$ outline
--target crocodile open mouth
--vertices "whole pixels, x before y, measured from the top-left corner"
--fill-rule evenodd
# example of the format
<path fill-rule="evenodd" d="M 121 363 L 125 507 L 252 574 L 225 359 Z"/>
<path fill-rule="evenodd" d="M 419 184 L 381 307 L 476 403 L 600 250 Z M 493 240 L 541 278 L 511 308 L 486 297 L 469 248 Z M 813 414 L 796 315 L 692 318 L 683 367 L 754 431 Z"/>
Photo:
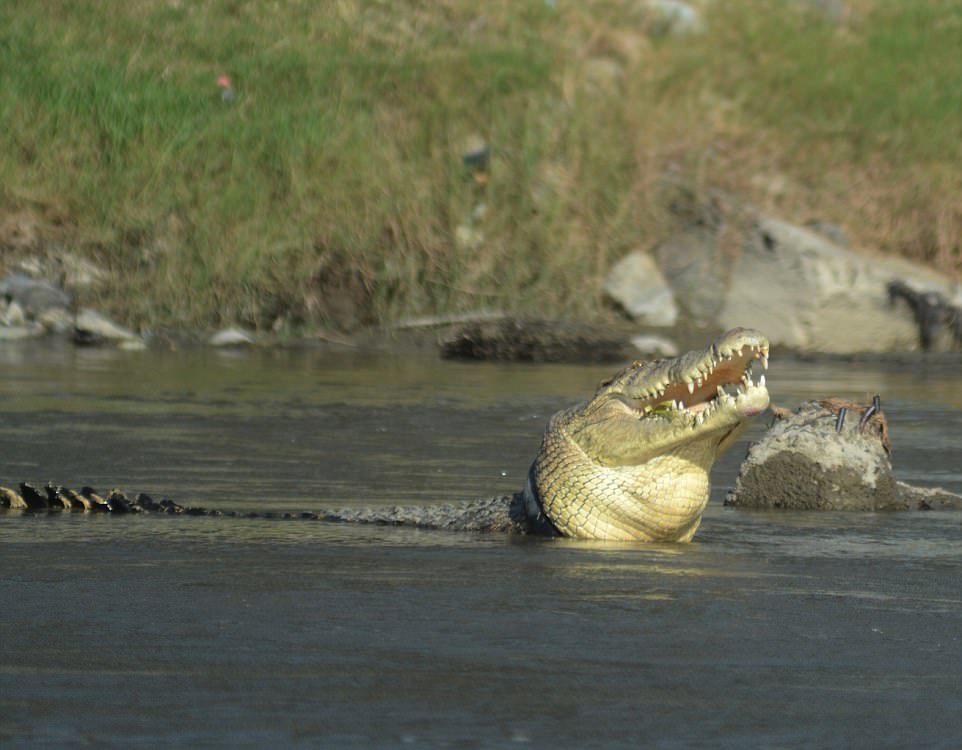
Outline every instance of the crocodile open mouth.
<path fill-rule="evenodd" d="M 766 391 L 765 375 L 761 374 L 756 382 L 752 375 L 752 366 L 757 360 L 763 369 L 767 369 L 769 348 L 767 342 L 762 341 L 728 348 L 716 345 L 711 347 L 699 361 L 689 366 L 681 377 L 657 387 L 643 399 L 636 402 L 636 407 L 646 416 L 664 414 L 671 412 L 683 412 L 692 418 L 693 424 L 700 424 L 720 406 L 733 406 L 742 416 L 751 416 L 762 411 L 766 407 L 760 406 L 759 391 Z"/>

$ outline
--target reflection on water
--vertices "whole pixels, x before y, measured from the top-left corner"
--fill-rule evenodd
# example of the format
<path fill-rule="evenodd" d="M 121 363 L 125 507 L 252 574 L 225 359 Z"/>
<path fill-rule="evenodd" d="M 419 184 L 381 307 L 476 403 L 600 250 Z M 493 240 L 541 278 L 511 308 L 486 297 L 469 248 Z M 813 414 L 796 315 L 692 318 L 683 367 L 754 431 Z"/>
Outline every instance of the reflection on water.
<path fill-rule="evenodd" d="M 739 445 L 717 466 L 712 503 L 693 545 L 617 545 L 290 521 L 76 515 L 0 516 L 0 606 L 6 626 L 0 641 L 0 742 L 49 744 L 300 744 L 336 747 L 502 747 L 523 744 L 573 747 L 952 746 L 962 733 L 960 714 L 962 513 L 824 515 L 733 511 L 720 505 L 745 449 Z M 446 501 L 517 490 L 550 412 L 586 396 L 610 368 L 464 364 L 319 352 L 131 353 L 30 344 L 0 348 L 0 483 L 30 480 L 124 488 L 219 508 L 293 510 L 356 504 Z M 780 362 L 775 357 L 769 380 L 775 404 L 791 405 L 807 397 L 882 395 L 892 427 L 898 474 L 911 481 L 940 483 L 961 492 L 962 389 L 954 372 Z"/>

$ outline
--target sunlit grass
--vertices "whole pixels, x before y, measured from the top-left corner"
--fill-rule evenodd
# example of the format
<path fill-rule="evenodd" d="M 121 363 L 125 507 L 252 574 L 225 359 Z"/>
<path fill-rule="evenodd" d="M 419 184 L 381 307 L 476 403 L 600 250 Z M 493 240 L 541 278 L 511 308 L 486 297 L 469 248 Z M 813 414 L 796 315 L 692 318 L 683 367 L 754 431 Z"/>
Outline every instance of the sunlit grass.
<path fill-rule="evenodd" d="M 600 310 L 599 281 L 614 258 L 663 238 L 678 222 L 665 185 L 683 183 L 696 201 L 714 187 L 797 222 L 817 218 L 841 223 L 858 245 L 920 257 L 948 270 L 962 268 L 961 88 L 962 6 L 948 2 L 862 2 L 857 15 L 837 23 L 794 3 L 713 3 L 704 35 L 649 38 L 638 3 L 390 2 L 261 3 L 145 0 L 135 3 L 68 2 L 0 5 L 0 210 L 27 210 L 63 227 L 79 250 L 112 270 L 114 282 L 100 303 L 132 323 L 354 324 L 387 321 L 408 314 L 493 308 L 547 315 L 593 316 Z M 476 180 L 460 159 L 471 137 L 481 137 L 493 147 L 487 181 Z M 225 102 L 215 80 L 229 74 L 235 97 Z"/>

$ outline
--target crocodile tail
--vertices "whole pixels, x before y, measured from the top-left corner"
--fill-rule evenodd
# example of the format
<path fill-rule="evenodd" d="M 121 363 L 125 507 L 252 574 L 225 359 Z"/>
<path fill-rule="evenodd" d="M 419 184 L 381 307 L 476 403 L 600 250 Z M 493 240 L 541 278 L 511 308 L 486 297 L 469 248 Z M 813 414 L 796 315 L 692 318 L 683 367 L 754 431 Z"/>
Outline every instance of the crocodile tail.
<path fill-rule="evenodd" d="M 0 508 L 14 509 L 19 510 L 26 510 L 30 508 L 21 494 L 6 487 L 0 486 Z"/>
<path fill-rule="evenodd" d="M 362 508 L 340 509 L 320 513 L 318 518 L 330 522 L 374 524 L 454 531 L 501 532 L 527 534 L 531 531 L 524 510 L 524 504 L 521 492 L 514 495 L 427 506 L 390 506 L 378 508 Z"/>
<path fill-rule="evenodd" d="M 131 498 L 117 488 L 104 495 L 86 486 L 77 491 L 49 483 L 41 490 L 25 482 L 16 490 L 0 486 L 0 508 L 30 512 L 108 512 L 114 514 L 144 513 L 267 519 L 290 519 L 321 520 L 329 522 L 386 525 L 457 531 L 502 532 L 525 534 L 544 532 L 532 524 L 526 513 L 523 493 L 458 503 L 428 506 L 401 506 L 294 513 L 256 512 L 241 513 L 181 505 L 165 498 L 158 502 L 143 492 Z"/>
<path fill-rule="evenodd" d="M 114 489 L 104 496 L 87 485 L 78 491 L 48 482 L 41 490 L 24 481 L 16 490 L 0 486 L 0 509 L 28 511 L 64 511 L 130 513 L 156 513 L 202 515 L 220 515 L 220 511 L 210 511 L 203 508 L 183 506 L 165 498 L 158 502 L 143 492 L 130 499 L 122 490 Z"/>

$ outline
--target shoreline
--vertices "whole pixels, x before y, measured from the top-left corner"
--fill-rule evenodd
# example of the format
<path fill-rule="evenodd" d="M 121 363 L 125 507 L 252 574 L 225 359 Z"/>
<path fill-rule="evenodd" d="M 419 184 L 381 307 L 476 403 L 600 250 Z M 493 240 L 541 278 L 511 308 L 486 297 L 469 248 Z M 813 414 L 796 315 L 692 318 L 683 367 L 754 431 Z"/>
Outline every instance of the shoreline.
<path fill-rule="evenodd" d="M 478 331 L 472 324 L 442 325 L 429 328 L 391 327 L 369 327 L 347 334 L 320 329 L 306 329 L 293 333 L 252 332 L 245 338 L 222 344 L 210 343 L 219 332 L 194 328 L 160 328 L 143 335 L 141 346 L 127 347 L 123 341 L 76 342 L 68 335 L 49 332 L 17 339 L 0 339 L 0 349 L 57 348 L 145 351 L 153 353 L 187 351 L 313 351 L 426 358 L 457 361 L 577 364 L 615 364 L 667 355 L 668 351 L 643 350 L 632 343 L 633 338 L 683 351 L 702 345 L 714 336 L 710 330 L 664 330 L 640 329 L 626 321 L 604 323 L 566 320 L 538 321 L 509 317 L 504 320 L 521 334 L 521 345 L 511 339 L 489 342 L 485 340 L 466 355 L 449 347 L 452 341 Z M 840 352 L 800 351 L 780 346 L 773 348 L 779 362 L 798 362 L 810 364 L 851 364 L 934 371 L 962 367 L 962 350 L 950 351 L 905 350 L 886 352 Z M 496 335 L 504 329 L 494 329 Z"/>

